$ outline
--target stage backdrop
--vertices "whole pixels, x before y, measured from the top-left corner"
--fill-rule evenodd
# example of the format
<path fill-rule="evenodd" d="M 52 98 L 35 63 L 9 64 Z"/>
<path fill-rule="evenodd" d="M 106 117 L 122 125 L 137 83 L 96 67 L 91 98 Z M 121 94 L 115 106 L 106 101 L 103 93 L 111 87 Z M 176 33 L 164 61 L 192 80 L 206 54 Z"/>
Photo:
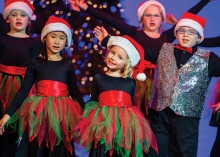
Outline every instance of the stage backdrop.
<path fill-rule="evenodd" d="M 210 109 L 205 112 L 203 112 L 203 116 L 200 122 L 199 146 L 198 151 L 198 157 L 209 157 L 210 151 L 214 141 L 216 134 L 216 128 L 212 127 L 209 126 L 209 122 L 212 110 L 211 111 Z M 219 36 L 220 34 L 220 29 L 218 29 L 218 28 L 220 24 L 220 18 L 219 16 L 220 12 L 219 8 L 220 4 L 220 0 L 216 1 L 212 1 L 197 15 L 201 15 L 207 19 L 207 23 L 205 29 L 205 37 L 212 37 Z M 165 7 L 167 13 L 171 13 L 178 19 L 180 18 L 183 12 L 187 11 L 190 7 L 194 6 L 197 2 L 200 2 L 197 0 L 186 0 L 182 1 L 174 0 L 160 0 L 160 1 Z M 123 16 L 129 24 L 135 25 L 138 26 L 138 23 L 136 15 L 136 11 L 141 2 L 144 2 L 141 0 L 122 0 L 121 2 L 122 6 L 120 7 L 124 8 L 124 11 Z M 212 96 L 213 88 L 218 78 L 213 78 L 210 85 L 205 104 L 205 108 L 211 103 L 213 99 Z M 213 49 L 209 49 L 215 53 L 220 56 L 220 48 L 212 48 Z M 4 4 L 4 0 L 0 0 L 0 11 L 2 14 Z M 168 29 L 171 27 L 168 25 L 164 25 L 164 29 Z M 102 0 L 103 3 L 104 0 Z"/>

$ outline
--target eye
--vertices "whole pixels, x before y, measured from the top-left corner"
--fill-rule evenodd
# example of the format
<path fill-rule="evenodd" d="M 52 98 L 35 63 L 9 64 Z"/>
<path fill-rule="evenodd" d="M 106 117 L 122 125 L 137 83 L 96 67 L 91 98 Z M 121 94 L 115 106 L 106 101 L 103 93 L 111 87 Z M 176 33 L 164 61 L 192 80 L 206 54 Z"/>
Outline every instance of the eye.
<path fill-rule="evenodd" d="M 194 34 L 194 30 L 191 29 L 187 31 L 191 34 Z"/>
<path fill-rule="evenodd" d="M 24 17 L 28 16 L 25 14 L 20 15 L 23 17 Z"/>
<path fill-rule="evenodd" d="M 159 18 L 161 16 L 159 15 L 154 15 L 154 17 Z"/>
<path fill-rule="evenodd" d="M 53 35 L 51 35 L 51 38 L 55 38 L 55 36 Z"/>

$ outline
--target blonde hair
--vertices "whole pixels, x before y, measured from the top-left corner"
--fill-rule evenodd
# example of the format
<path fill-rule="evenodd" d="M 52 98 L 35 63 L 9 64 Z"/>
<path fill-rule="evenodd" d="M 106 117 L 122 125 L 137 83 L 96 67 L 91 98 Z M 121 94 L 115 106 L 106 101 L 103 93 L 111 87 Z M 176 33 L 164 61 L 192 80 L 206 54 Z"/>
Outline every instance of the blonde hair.
<path fill-rule="evenodd" d="M 133 71 L 131 65 L 131 64 L 129 57 L 124 67 L 122 75 L 122 78 L 131 78 L 133 73 Z"/>
<path fill-rule="evenodd" d="M 122 78 L 132 78 L 133 71 L 132 68 L 131 63 L 129 58 L 128 57 L 126 64 L 124 65 L 124 69 L 122 71 Z M 109 50 L 115 45 L 113 45 L 108 48 L 108 52 L 106 53 L 107 54 L 103 57 L 104 59 L 105 64 L 107 60 L 107 56 L 109 52 Z"/>

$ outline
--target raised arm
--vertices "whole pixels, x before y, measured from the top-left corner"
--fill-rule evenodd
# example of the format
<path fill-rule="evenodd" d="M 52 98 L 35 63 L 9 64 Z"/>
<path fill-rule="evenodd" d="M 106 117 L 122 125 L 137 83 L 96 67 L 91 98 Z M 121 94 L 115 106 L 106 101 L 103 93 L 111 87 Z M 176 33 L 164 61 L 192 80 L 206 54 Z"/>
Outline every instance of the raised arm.
<path fill-rule="evenodd" d="M 220 36 L 212 38 L 206 38 L 201 42 L 203 43 L 201 43 L 197 46 L 208 47 L 220 47 Z"/>
<path fill-rule="evenodd" d="M 188 12 L 195 14 L 197 14 L 204 6 L 208 4 L 209 1 L 210 3 L 210 0 L 201 0 L 201 1 L 197 3 L 197 4 L 187 11 Z M 175 25 L 170 29 L 169 29 L 164 32 L 166 34 L 168 41 L 166 42 L 171 42 L 171 43 L 176 39 L 174 35 L 174 33 Z"/>
<path fill-rule="evenodd" d="M 77 0 L 72 1 L 74 0 L 69 0 L 73 5 L 71 6 L 75 6 L 75 5 L 79 6 L 82 10 L 84 10 L 88 13 L 96 18 L 105 22 L 111 26 L 115 28 L 124 34 L 131 36 L 135 33 L 138 27 L 133 26 L 129 25 L 122 20 L 120 20 L 111 16 L 110 15 L 98 10 L 99 9 L 95 9 L 83 1 Z M 71 8 L 74 9 L 73 7 Z"/>

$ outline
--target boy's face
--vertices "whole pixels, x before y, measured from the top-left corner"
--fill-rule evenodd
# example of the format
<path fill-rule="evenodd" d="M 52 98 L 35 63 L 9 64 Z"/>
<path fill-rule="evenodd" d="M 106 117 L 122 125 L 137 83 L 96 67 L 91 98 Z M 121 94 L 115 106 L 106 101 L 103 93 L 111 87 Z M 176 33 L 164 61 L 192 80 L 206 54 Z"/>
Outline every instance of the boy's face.
<path fill-rule="evenodd" d="M 178 43 L 181 47 L 188 48 L 195 46 L 201 39 L 201 37 L 193 28 L 184 26 L 182 27 L 180 27 L 177 31 L 176 36 Z"/>

